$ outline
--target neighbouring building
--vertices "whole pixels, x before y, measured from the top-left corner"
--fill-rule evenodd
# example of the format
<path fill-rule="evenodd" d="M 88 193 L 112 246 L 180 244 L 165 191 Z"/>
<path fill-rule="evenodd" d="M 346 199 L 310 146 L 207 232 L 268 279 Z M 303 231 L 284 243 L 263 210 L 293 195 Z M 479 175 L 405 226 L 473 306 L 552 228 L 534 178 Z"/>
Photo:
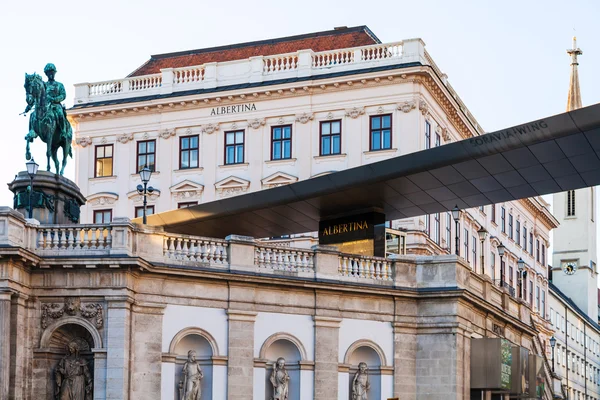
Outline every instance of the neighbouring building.
<path fill-rule="evenodd" d="M 553 213 L 561 224 L 554 232 L 554 247 L 551 271 L 550 300 L 550 318 L 555 330 L 556 345 L 554 352 L 556 371 L 561 377 L 563 388 L 571 400 L 600 399 L 600 327 L 598 323 L 598 289 L 596 217 L 596 187 L 590 187 L 585 189 L 571 190 L 553 195 Z M 574 37 L 573 48 L 566 52 L 572 57 L 567 108 L 568 112 L 582 107 L 580 88 L 578 74 L 578 57 L 583 52 L 578 48 Z M 561 166 L 566 171 L 569 166 Z M 581 162 L 586 162 L 582 157 Z"/>

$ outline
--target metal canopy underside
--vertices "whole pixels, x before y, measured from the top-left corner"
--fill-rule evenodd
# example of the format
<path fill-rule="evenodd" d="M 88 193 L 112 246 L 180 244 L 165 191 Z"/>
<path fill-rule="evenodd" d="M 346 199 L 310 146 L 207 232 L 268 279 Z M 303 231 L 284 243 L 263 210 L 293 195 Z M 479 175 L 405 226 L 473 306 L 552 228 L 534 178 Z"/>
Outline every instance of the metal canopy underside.
<path fill-rule="evenodd" d="M 233 234 L 261 237 L 268 237 L 318 231 L 319 220 L 363 209 L 379 208 L 384 212 L 388 221 L 451 210 L 456 205 L 462 209 L 587 187 L 600 184 L 600 103 L 588 107 L 430 149 L 283 186 L 149 216 L 148 225 L 162 226 L 168 232 L 217 237 Z"/>

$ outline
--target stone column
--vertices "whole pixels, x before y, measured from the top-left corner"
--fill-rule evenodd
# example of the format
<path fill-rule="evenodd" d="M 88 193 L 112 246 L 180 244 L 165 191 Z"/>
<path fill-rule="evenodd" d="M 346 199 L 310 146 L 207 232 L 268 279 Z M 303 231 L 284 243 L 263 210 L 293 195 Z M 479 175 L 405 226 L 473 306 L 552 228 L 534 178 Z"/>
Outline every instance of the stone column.
<path fill-rule="evenodd" d="M 315 370 L 314 399 L 338 399 L 338 394 L 339 336 L 339 330 L 341 318 L 337 318 L 318 316 L 314 316 L 315 328 Z"/>
<path fill-rule="evenodd" d="M 149 400 L 154 399 L 161 400 L 161 394 L 162 344 L 162 337 L 163 315 L 165 306 L 160 304 L 138 303 L 133 304 L 132 313 L 132 350 L 131 395 L 132 399 L 145 399 Z"/>
<path fill-rule="evenodd" d="M 10 371 L 10 362 L 11 358 L 10 349 L 10 341 L 11 299 L 11 292 L 0 292 L 0 400 L 8 399 Z"/>
<path fill-rule="evenodd" d="M 228 393 L 227 398 L 230 400 L 247 400 L 252 397 L 253 389 L 254 347 L 254 325 L 257 312 L 237 310 L 228 310 L 228 367 L 227 389 Z"/>
<path fill-rule="evenodd" d="M 15 293 L 12 297 L 12 307 L 10 331 L 11 331 L 10 345 L 10 352 L 12 355 L 10 362 L 10 376 L 11 388 L 9 389 L 11 398 L 20 399 L 25 397 L 26 383 L 26 366 L 29 356 L 30 356 L 28 342 L 30 335 L 28 331 L 28 315 L 27 300 L 29 296 L 19 293 Z"/>
<path fill-rule="evenodd" d="M 124 296 L 107 297 L 108 309 L 106 321 L 106 340 L 105 347 L 107 348 L 106 371 L 106 400 L 117 400 L 129 399 L 129 374 L 130 362 L 131 326 L 130 319 L 132 298 Z"/>
<path fill-rule="evenodd" d="M 398 300 L 396 304 L 396 321 L 393 325 L 394 333 L 394 396 L 406 400 L 416 400 L 416 367 L 417 347 L 416 302 L 402 301 Z"/>

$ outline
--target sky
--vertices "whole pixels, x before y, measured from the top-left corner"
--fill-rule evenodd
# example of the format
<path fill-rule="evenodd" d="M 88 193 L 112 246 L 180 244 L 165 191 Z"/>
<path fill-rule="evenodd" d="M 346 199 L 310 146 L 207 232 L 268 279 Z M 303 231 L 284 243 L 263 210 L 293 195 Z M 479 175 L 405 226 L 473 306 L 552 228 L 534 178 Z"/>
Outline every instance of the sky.
<path fill-rule="evenodd" d="M 328 30 L 338 26 L 367 25 L 383 43 L 418 37 L 423 39 L 430 54 L 482 127 L 489 132 L 565 111 L 569 80 L 570 57 L 566 53 L 575 34 L 582 51 L 579 69 L 583 105 L 600 104 L 600 0 L 501 0 L 404 0 L 369 2 L 353 0 L 338 1 L 304 0 L 300 2 L 256 0 L 251 1 L 229 0 L 225 1 L 179 0 L 172 2 L 151 0 L 53 1 L 28 0 L 27 3 L 6 0 L 0 7 L 0 76 L 7 81 L 1 85 L 0 112 L 2 143 L 0 147 L 0 182 L 10 182 L 18 171 L 25 170 L 25 135 L 29 126 L 27 118 L 17 115 L 25 109 L 24 73 L 42 73 L 45 63 L 53 62 L 58 70 L 56 79 L 64 84 L 67 91 L 66 107 L 73 106 L 74 83 L 102 81 L 124 77 L 146 61 L 150 55 Z M 32 144 L 33 155 L 41 168 L 45 168 L 45 146 L 39 139 Z M 0 205 L 12 206 L 12 193 L 5 186 L 0 191 Z M 74 180 L 74 160 L 69 160 L 65 176 Z"/>

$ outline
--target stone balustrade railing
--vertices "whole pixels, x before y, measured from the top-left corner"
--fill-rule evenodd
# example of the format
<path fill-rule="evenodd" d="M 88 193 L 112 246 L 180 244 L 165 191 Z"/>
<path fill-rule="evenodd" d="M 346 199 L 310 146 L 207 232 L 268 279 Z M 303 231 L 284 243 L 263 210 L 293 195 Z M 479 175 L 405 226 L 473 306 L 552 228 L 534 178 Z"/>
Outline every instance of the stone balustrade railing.
<path fill-rule="evenodd" d="M 377 257 L 367 257 L 344 254 L 339 257 L 339 275 L 343 277 L 349 277 L 371 279 L 376 280 L 391 281 L 393 276 L 392 269 L 392 264 L 388 259 Z"/>
<path fill-rule="evenodd" d="M 214 62 L 196 66 L 162 69 L 160 73 L 92 83 L 75 84 L 75 105 L 95 102 L 161 94 L 166 95 L 175 92 L 197 89 L 208 89 L 236 84 L 260 82 L 295 77 L 306 77 L 358 69 L 415 62 L 426 65 L 431 62 L 425 57 L 424 44 L 420 39 L 411 39 L 406 41 L 318 52 L 310 50 L 301 50 L 293 53 L 265 56 L 251 57 L 247 59 L 222 62 Z"/>
<path fill-rule="evenodd" d="M 108 225 L 100 225 L 96 224 L 84 225 L 77 225 L 47 225 L 34 227 L 36 240 L 34 244 L 36 250 L 41 251 L 85 252 L 88 250 L 110 250 L 112 243 L 112 227 Z"/>
<path fill-rule="evenodd" d="M 167 260 L 178 261 L 184 261 L 213 264 L 228 264 L 227 249 L 227 242 L 217 239 L 206 238 L 181 235 L 164 234 L 163 239 L 163 255 Z"/>
<path fill-rule="evenodd" d="M 264 269 L 274 271 L 303 272 L 309 272 L 313 271 L 314 263 L 314 252 L 306 249 L 285 248 L 274 246 L 255 245 L 254 265 L 260 270 Z"/>

